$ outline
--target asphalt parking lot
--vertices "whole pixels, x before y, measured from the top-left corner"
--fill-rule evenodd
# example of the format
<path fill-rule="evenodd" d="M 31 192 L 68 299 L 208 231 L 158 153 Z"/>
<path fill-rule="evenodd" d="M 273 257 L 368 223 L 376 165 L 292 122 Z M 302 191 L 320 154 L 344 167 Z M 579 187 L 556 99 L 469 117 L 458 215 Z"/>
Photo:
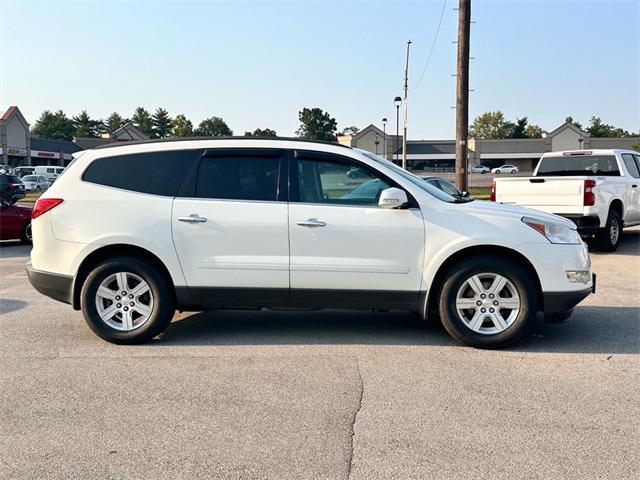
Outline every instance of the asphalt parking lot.
<path fill-rule="evenodd" d="M 405 313 L 304 312 L 214 312 L 178 315 L 161 339 L 145 346 L 125 347 L 105 343 L 90 332 L 80 313 L 38 294 L 29 285 L 23 267 L 29 248 L 0 241 L 0 478 L 17 479 L 311 478 L 315 479 L 530 478 L 638 478 L 640 474 L 640 228 L 626 231 L 621 249 L 615 254 L 592 254 L 593 266 L 598 275 L 598 291 L 579 306 L 573 318 L 563 324 L 538 323 L 532 336 L 504 351 L 482 351 L 457 345 L 437 323 L 421 322 Z"/>

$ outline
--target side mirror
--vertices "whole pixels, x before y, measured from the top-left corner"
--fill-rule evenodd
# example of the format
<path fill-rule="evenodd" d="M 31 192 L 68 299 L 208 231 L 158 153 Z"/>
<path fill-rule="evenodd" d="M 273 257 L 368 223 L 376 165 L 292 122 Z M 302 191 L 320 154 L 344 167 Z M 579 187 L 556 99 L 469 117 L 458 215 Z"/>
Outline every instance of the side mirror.
<path fill-rule="evenodd" d="M 468 198 L 470 196 L 469 192 L 465 191 L 463 193 L 462 191 L 461 197 L 464 198 Z"/>
<path fill-rule="evenodd" d="M 0 203 L 0 209 L 4 210 L 10 206 L 10 204 L 4 200 L 3 199 Z"/>
<path fill-rule="evenodd" d="M 393 188 L 388 188 L 382 191 L 379 198 L 378 207 L 390 209 L 394 208 L 398 208 L 408 203 L 408 198 L 405 191 L 398 188 L 392 187 Z"/>

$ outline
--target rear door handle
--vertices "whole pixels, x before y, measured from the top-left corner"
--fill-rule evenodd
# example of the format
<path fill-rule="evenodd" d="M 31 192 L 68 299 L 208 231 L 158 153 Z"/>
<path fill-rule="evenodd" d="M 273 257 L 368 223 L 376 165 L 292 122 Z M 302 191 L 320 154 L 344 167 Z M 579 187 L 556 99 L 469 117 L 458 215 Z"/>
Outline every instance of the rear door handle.
<path fill-rule="evenodd" d="M 198 214 L 190 214 L 192 215 L 179 217 L 178 220 L 182 222 L 193 223 L 203 223 L 207 221 L 207 218 L 199 216 Z"/>
<path fill-rule="evenodd" d="M 326 222 L 318 220 L 317 218 L 311 218 L 305 221 L 296 222 L 298 223 L 296 224 L 300 226 L 311 227 L 322 227 L 326 226 Z"/>

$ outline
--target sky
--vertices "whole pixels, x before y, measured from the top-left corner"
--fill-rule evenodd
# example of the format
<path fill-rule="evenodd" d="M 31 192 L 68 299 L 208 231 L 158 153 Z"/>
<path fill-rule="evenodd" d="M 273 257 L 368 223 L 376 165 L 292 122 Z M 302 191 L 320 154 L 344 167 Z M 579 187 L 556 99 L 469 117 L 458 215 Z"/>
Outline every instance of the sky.
<path fill-rule="evenodd" d="M 129 117 L 139 105 L 151 111 L 164 106 L 172 116 L 183 113 L 196 124 L 207 116 L 221 116 L 237 135 L 258 128 L 272 128 L 281 136 L 293 135 L 299 124 L 298 111 L 305 107 L 320 107 L 337 119 L 339 129 L 352 125 L 362 128 L 387 116 L 389 129 L 395 130 L 394 96 L 401 94 L 406 40 L 412 40 L 409 73 L 409 139 L 445 139 L 455 137 L 455 85 L 457 0 L 407 1 L 278 2 L 272 1 L 129 2 L 0 0 L 0 110 L 16 104 L 32 125 L 43 110 L 62 110 L 73 116 L 85 108 L 92 117 L 104 118 L 114 111 Z M 551 132 L 569 115 L 586 125 L 592 116 L 631 131 L 640 131 L 640 0 L 563 1 L 519 0 L 488 1 L 472 0 L 470 90 L 470 119 L 485 111 L 501 109 L 509 120 L 524 117 Z M 424 70 L 435 37 L 435 46 L 429 63 Z M 444 7 L 438 38 L 435 33 Z"/>

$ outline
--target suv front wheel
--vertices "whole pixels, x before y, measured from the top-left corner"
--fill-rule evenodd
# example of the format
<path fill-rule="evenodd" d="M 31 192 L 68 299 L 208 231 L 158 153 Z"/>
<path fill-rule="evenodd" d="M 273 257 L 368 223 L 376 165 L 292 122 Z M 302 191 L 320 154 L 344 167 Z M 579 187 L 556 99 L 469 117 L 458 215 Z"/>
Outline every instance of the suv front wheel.
<path fill-rule="evenodd" d="M 97 265 L 91 272 L 84 283 L 81 294 L 81 305 L 85 320 L 91 329 L 100 337 L 110 342 L 120 344 L 134 344 L 147 342 L 163 331 L 170 322 L 175 311 L 173 296 L 166 281 L 156 268 L 143 260 L 133 257 L 116 257 Z"/>
<path fill-rule="evenodd" d="M 441 292 L 439 310 L 444 327 L 457 340 L 470 346 L 481 348 L 501 348 L 518 340 L 529 332 L 535 320 L 537 300 L 535 287 L 530 276 L 518 263 L 502 257 L 488 255 L 469 259 L 462 262 L 449 271 Z"/>

